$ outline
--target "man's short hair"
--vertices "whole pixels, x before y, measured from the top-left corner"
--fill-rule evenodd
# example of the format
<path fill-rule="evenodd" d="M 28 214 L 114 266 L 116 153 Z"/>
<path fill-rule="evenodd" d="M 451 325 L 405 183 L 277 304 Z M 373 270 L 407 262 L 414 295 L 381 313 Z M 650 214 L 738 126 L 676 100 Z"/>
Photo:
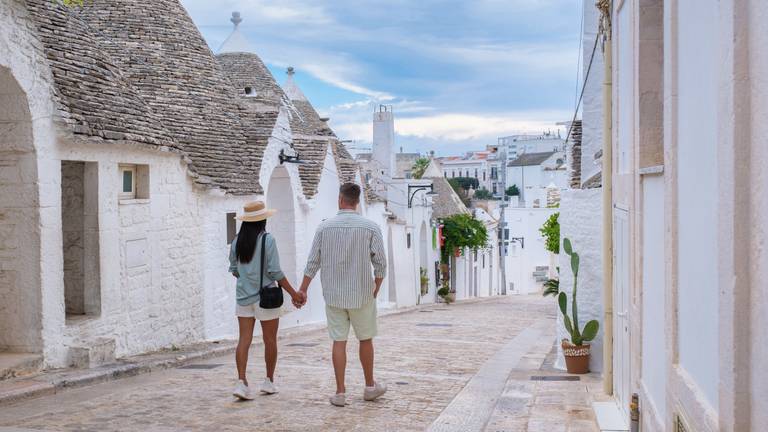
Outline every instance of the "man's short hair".
<path fill-rule="evenodd" d="M 357 184 L 349 182 L 351 183 L 345 183 L 340 186 L 340 196 L 344 202 L 350 205 L 356 205 L 360 202 L 361 188 Z"/>

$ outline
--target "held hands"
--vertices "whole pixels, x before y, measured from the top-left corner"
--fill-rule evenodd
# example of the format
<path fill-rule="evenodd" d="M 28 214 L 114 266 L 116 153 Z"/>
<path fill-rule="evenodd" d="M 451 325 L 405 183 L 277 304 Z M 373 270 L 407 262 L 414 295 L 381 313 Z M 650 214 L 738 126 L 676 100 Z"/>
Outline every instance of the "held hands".
<path fill-rule="evenodd" d="M 290 295 L 292 299 L 292 303 L 298 310 L 306 304 L 307 298 L 306 292 L 302 291 L 294 291 L 294 293 Z"/>

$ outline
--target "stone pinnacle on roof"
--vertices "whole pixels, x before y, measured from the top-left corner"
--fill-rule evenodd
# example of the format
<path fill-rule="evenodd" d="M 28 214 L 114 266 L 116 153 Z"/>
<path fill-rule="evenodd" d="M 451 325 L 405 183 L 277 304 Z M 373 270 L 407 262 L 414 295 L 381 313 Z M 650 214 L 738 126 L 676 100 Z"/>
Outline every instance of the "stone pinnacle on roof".
<path fill-rule="evenodd" d="M 232 12 L 232 18 L 229 20 L 234 24 L 235 28 L 237 28 L 239 24 L 243 21 L 241 17 L 240 12 L 236 11 Z"/>
<path fill-rule="evenodd" d="M 292 101 L 309 101 L 295 82 L 293 77 L 295 74 L 295 70 L 292 66 L 287 68 L 286 75 L 287 73 L 287 78 L 283 87 L 286 94 Z"/>
<path fill-rule="evenodd" d="M 239 52 L 253 52 L 250 44 L 245 36 L 239 31 L 239 24 L 243 22 L 240 12 L 233 12 L 230 20 L 234 25 L 233 31 L 227 39 L 223 42 L 218 51 L 217 54 Z"/>

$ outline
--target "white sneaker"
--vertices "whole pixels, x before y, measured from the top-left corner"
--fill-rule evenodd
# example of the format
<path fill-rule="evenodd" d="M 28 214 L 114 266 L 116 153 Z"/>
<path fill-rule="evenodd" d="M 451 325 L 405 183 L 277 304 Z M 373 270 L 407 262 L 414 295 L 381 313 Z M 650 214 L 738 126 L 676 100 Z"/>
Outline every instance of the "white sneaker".
<path fill-rule="evenodd" d="M 375 382 L 374 387 L 365 387 L 363 397 L 365 401 L 372 401 L 376 399 L 386 393 L 387 389 L 386 385 Z"/>
<path fill-rule="evenodd" d="M 342 393 L 340 394 L 336 394 L 332 396 L 329 398 L 329 402 L 333 405 L 339 407 L 344 407 L 346 404 L 345 399 L 345 395 L 346 394 Z"/>
<path fill-rule="evenodd" d="M 278 393 L 278 390 L 274 384 L 269 378 L 265 378 L 261 385 L 260 386 L 260 392 L 269 395 Z"/>
<path fill-rule="evenodd" d="M 250 389 L 243 380 L 239 380 L 235 387 L 232 394 L 236 397 L 241 400 L 252 400 L 253 396 Z"/>

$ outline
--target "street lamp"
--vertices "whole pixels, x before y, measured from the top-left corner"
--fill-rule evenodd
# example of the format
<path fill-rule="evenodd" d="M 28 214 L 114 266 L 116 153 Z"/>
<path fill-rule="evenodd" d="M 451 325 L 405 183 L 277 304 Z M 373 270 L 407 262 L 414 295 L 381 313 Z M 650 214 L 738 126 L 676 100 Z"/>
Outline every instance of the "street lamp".
<path fill-rule="evenodd" d="M 432 184 L 429 185 L 408 185 L 408 203 L 407 207 L 412 209 L 412 201 L 415 196 L 416 192 L 422 190 L 426 190 L 430 191 L 425 194 L 431 196 L 437 195 L 433 188 Z"/>

